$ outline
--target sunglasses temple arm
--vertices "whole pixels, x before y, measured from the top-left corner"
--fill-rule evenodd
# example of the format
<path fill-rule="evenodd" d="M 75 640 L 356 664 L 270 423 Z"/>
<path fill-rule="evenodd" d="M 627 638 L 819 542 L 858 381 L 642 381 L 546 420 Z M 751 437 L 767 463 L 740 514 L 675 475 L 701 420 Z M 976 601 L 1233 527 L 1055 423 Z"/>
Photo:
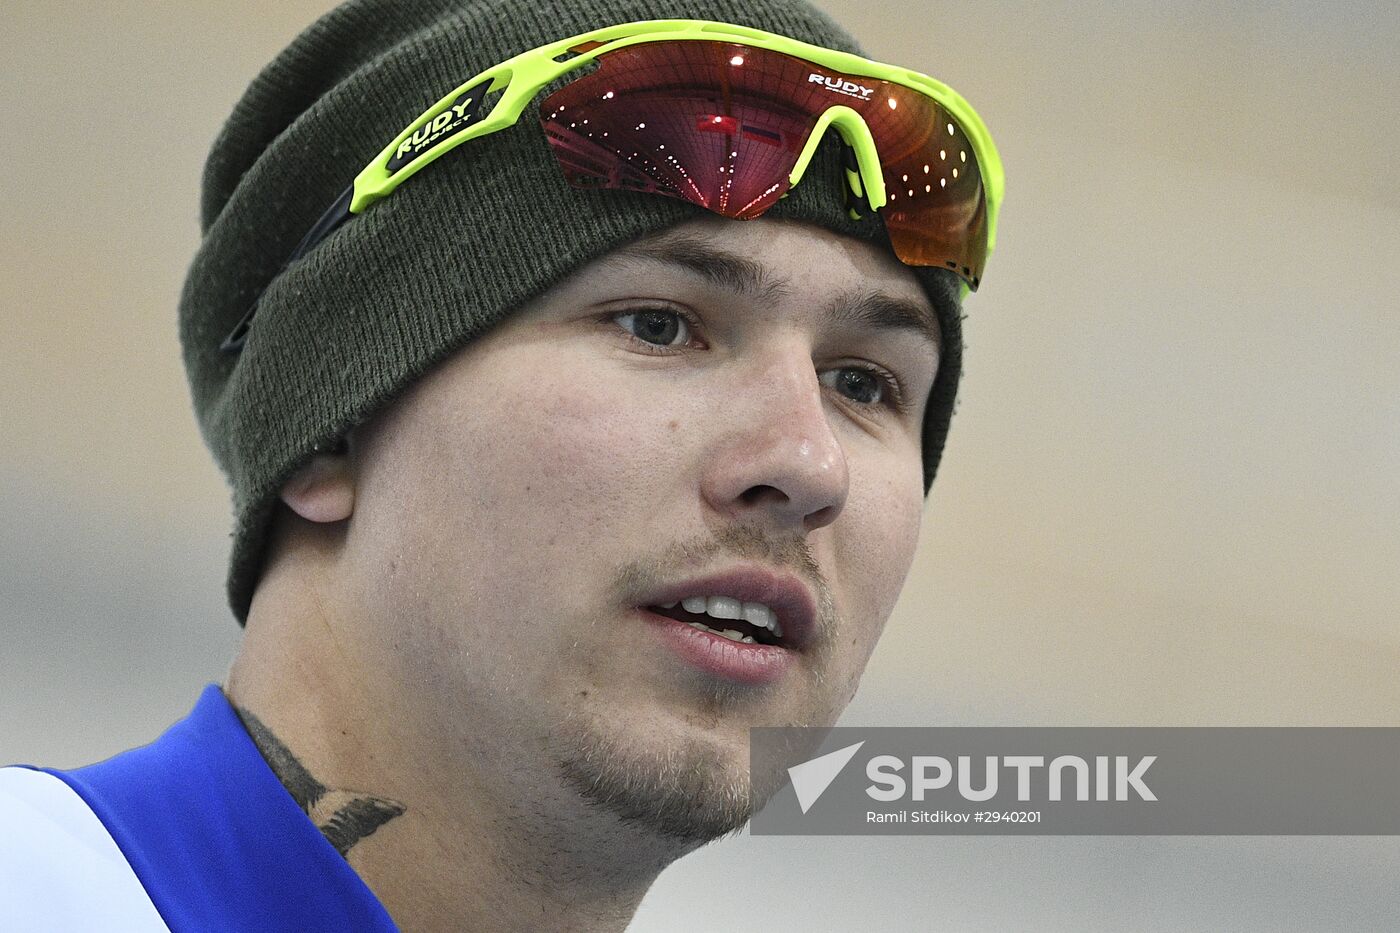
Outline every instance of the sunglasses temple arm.
<path fill-rule="evenodd" d="M 342 224 L 353 216 L 350 207 L 354 194 L 353 183 L 339 197 L 312 227 L 273 277 L 274 279 L 321 242 Z M 239 352 L 245 344 L 262 295 L 261 291 L 254 299 L 247 311 L 220 345 L 220 352 L 231 353 Z"/>

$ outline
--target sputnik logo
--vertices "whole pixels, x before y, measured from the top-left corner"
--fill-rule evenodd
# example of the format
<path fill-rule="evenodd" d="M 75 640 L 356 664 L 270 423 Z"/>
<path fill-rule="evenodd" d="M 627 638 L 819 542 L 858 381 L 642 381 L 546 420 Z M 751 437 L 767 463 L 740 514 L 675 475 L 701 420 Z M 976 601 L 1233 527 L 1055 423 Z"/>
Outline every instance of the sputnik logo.
<path fill-rule="evenodd" d="M 804 814 L 811 808 L 844 768 L 864 743 L 862 741 L 789 768 L 788 773 L 798 799 L 801 809 Z"/>

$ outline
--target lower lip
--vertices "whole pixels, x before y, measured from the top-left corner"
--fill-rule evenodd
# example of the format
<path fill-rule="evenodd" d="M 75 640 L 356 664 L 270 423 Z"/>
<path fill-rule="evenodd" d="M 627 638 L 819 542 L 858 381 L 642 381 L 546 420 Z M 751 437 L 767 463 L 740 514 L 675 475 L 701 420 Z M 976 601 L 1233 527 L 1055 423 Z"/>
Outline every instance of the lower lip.
<path fill-rule="evenodd" d="M 650 624 L 670 649 L 695 668 L 715 676 L 746 684 L 767 684 L 781 679 L 794 662 L 794 651 L 777 646 L 736 642 L 721 635 L 700 630 L 686 623 L 640 608 L 635 610 L 643 620 Z"/>

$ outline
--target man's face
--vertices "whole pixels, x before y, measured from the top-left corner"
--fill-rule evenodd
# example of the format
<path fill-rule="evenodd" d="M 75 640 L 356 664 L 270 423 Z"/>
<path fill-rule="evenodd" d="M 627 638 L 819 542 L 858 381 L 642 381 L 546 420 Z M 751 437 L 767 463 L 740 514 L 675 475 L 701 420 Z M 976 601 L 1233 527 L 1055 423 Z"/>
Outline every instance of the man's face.
<path fill-rule="evenodd" d="M 364 690 L 423 773 L 445 775 L 478 801 L 524 782 L 538 798 L 615 816 L 669 837 L 702 841 L 737 828 L 748 818 L 748 728 L 761 725 L 830 725 L 850 700 L 910 568 L 923 507 L 920 425 L 938 359 L 932 306 L 911 271 L 881 248 L 805 224 L 703 218 L 626 247 L 584 268 L 431 372 L 357 435 L 352 455 L 356 492 L 341 562 L 345 586 L 338 641 L 362 676 Z M 686 607 L 659 604 L 687 596 L 767 603 L 786 632 L 776 645 L 736 643 L 686 624 Z"/>

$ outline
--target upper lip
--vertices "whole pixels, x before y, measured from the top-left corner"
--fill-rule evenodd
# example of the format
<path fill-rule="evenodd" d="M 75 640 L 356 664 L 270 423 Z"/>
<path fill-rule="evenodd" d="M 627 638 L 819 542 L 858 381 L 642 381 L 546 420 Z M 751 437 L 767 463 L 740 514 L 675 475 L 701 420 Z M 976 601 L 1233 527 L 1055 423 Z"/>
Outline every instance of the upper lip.
<path fill-rule="evenodd" d="M 734 568 L 669 584 L 648 595 L 642 606 L 657 606 L 682 600 L 688 597 L 719 595 L 734 597 L 744 602 L 762 603 L 774 612 L 783 631 L 781 642 L 784 646 L 799 649 L 809 645 L 815 636 L 816 601 L 809 587 L 792 574 L 756 565 L 744 565 Z"/>

